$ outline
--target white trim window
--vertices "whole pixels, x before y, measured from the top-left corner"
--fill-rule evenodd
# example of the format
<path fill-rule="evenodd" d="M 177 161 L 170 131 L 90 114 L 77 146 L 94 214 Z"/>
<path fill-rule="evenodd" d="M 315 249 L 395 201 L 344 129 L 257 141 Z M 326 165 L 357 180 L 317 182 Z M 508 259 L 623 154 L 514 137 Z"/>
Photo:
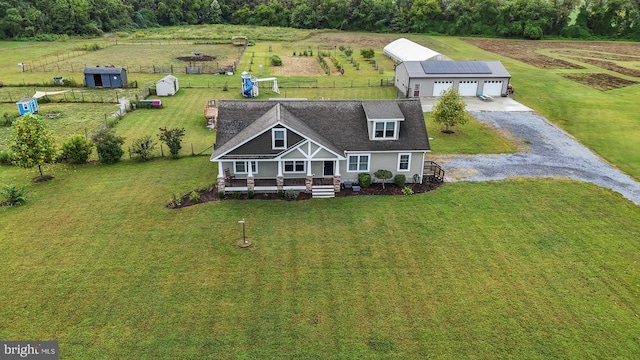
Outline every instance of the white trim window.
<path fill-rule="evenodd" d="M 272 149 L 275 150 L 287 149 L 286 129 L 284 128 L 273 128 L 272 131 Z"/>
<path fill-rule="evenodd" d="M 237 174 L 248 174 L 248 161 L 234 161 L 234 173 Z M 259 173 L 258 172 L 258 166 L 256 161 L 251 161 L 251 169 L 253 174 Z"/>
<path fill-rule="evenodd" d="M 348 157 L 347 172 L 365 172 L 369 171 L 369 167 L 370 155 L 368 154 L 361 154 L 357 155 L 349 155 Z"/>
<path fill-rule="evenodd" d="M 374 123 L 374 139 L 396 139 L 397 129 L 397 121 L 378 121 Z"/>
<path fill-rule="evenodd" d="M 301 160 L 297 160 L 293 161 L 284 161 L 284 172 L 287 173 L 305 173 L 306 171 L 306 161 Z"/>
<path fill-rule="evenodd" d="M 411 153 L 399 153 L 398 156 L 398 167 L 397 171 L 401 172 L 402 171 L 410 171 Z"/>

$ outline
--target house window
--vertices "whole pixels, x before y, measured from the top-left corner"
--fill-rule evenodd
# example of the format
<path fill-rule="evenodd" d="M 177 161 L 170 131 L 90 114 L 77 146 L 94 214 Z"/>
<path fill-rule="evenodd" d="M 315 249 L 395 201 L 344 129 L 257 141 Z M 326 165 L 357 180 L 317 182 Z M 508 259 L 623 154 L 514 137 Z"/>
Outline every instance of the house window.
<path fill-rule="evenodd" d="M 396 121 L 384 121 L 382 122 L 375 122 L 375 126 L 374 139 L 396 139 Z"/>
<path fill-rule="evenodd" d="M 348 171 L 350 172 L 369 171 L 369 161 L 370 155 L 350 155 L 348 158 Z"/>
<path fill-rule="evenodd" d="M 247 161 L 236 161 L 238 162 L 234 162 L 234 173 L 239 174 L 244 174 L 248 173 L 248 166 L 249 162 Z M 251 161 L 251 170 L 253 174 L 254 174 L 258 173 L 258 169 L 257 162 L 255 161 Z"/>
<path fill-rule="evenodd" d="M 416 83 L 414 87 L 414 90 L 413 97 L 419 97 L 420 95 L 420 91 L 421 85 L 420 83 Z"/>
<path fill-rule="evenodd" d="M 284 172 L 287 173 L 301 173 L 306 171 L 306 161 L 285 161 L 284 164 Z"/>
<path fill-rule="evenodd" d="M 398 171 L 409 171 L 410 169 L 410 164 L 411 154 L 409 153 L 402 153 L 398 155 Z"/>
<path fill-rule="evenodd" d="M 276 129 L 272 129 L 272 149 L 276 150 L 279 149 L 286 149 L 286 129 L 278 128 Z"/>

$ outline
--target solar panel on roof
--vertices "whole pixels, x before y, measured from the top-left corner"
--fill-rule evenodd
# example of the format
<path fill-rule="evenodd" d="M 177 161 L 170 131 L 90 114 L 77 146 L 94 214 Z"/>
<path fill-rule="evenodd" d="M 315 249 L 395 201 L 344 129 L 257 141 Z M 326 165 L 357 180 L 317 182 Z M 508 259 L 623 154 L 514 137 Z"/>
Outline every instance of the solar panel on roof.
<path fill-rule="evenodd" d="M 490 74 L 492 73 L 486 63 L 479 61 L 423 61 L 420 63 L 426 75 L 427 74 Z"/>

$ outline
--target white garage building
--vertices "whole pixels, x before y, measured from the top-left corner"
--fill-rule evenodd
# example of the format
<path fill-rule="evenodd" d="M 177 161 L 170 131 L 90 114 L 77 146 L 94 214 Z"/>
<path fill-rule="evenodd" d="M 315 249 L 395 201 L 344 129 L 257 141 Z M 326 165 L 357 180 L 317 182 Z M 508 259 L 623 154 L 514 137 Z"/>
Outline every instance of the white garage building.
<path fill-rule="evenodd" d="M 395 85 L 398 89 L 400 94 L 405 97 L 438 96 L 449 88 L 454 87 L 458 90 L 461 96 L 475 96 L 480 95 L 501 96 L 507 94 L 507 89 L 511 76 L 504 66 L 498 61 L 406 61 L 396 65 L 395 78 Z"/>

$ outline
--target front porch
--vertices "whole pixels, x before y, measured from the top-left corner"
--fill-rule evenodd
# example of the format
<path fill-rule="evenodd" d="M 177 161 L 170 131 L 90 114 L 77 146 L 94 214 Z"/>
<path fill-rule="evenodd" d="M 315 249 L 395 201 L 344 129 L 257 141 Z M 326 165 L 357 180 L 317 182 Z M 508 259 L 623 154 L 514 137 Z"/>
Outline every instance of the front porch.
<path fill-rule="evenodd" d="M 281 178 L 281 185 L 278 184 L 279 180 L 277 179 L 253 179 L 249 178 L 243 179 L 224 179 L 224 192 L 244 192 L 253 191 L 259 193 L 266 193 L 289 190 L 304 191 L 310 191 L 309 187 L 327 185 L 331 186 L 335 185 L 336 178 L 299 177 L 301 178 Z M 340 182 L 338 178 L 338 191 Z M 249 190 L 251 186 L 254 190 Z"/>

